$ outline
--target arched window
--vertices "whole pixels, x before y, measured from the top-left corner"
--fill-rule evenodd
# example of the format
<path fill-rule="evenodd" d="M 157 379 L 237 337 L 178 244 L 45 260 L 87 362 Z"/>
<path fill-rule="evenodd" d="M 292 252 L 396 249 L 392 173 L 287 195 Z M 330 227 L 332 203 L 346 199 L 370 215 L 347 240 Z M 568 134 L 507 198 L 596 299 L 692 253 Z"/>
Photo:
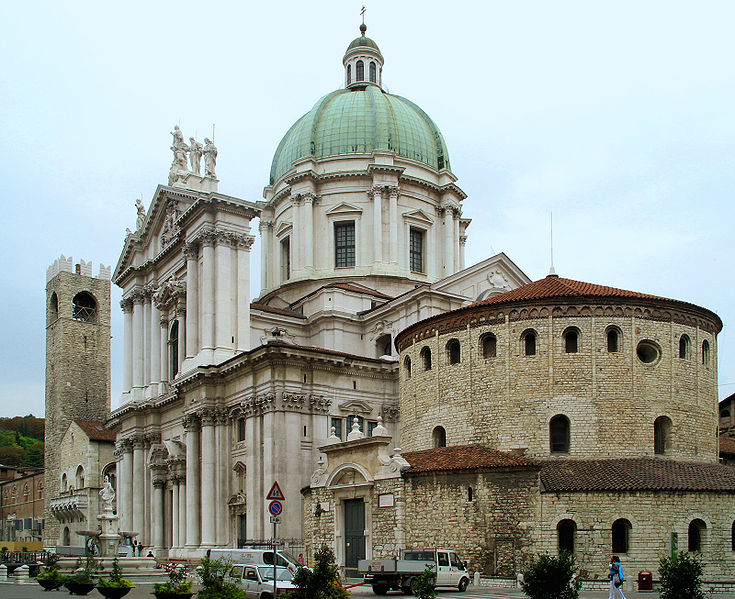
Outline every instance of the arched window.
<path fill-rule="evenodd" d="M 497 353 L 497 339 L 495 335 L 491 333 L 487 333 L 481 337 L 482 350 L 482 354 L 484 358 L 489 358 L 496 357 Z"/>
<path fill-rule="evenodd" d="M 70 546 L 70 531 L 69 527 L 64 527 L 62 534 L 62 546 Z"/>
<path fill-rule="evenodd" d="M 376 357 L 380 357 L 385 355 L 390 356 L 392 353 L 392 338 L 390 334 L 386 334 L 381 336 L 376 339 Z"/>
<path fill-rule="evenodd" d="M 702 344 L 702 364 L 708 367 L 710 359 L 710 346 L 708 341 L 704 340 Z"/>
<path fill-rule="evenodd" d="M 169 365 L 170 379 L 173 380 L 178 373 L 179 367 L 179 327 L 178 320 L 175 320 L 171 326 L 169 334 Z"/>
<path fill-rule="evenodd" d="M 536 345 L 537 336 L 535 330 L 529 329 L 523 333 L 522 338 L 524 354 L 527 356 L 531 356 L 536 355 L 537 350 Z"/>
<path fill-rule="evenodd" d="M 377 71 L 375 62 L 371 61 L 369 65 L 369 78 L 370 82 L 376 83 L 377 81 Z"/>
<path fill-rule="evenodd" d="M 352 73 L 351 75 L 352 68 L 351 70 L 351 65 L 347 65 L 347 83 L 348 85 L 351 84 L 351 79 Z"/>
<path fill-rule="evenodd" d="M 472 487 L 468 487 L 467 490 L 467 501 L 469 502 L 473 501 L 473 491 Z"/>
<path fill-rule="evenodd" d="M 407 379 L 411 377 L 411 360 L 410 356 L 406 356 L 404 360 L 404 369 L 405 375 Z"/>
<path fill-rule="evenodd" d="M 731 550 L 735 552 L 735 520 L 732 524 L 731 529 Z"/>
<path fill-rule="evenodd" d="M 84 468 L 80 465 L 76 468 L 75 479 L 75 487 L 78 489 L 83 489 L 85 485 Z"/>
<path fill-rule="evenodd" d="M 628 553 L 629 549 L 630 533 L 632 527 L 630 522 L 627 519 L 621 518 L 612 523 L 612 553 Z"/>
<path fill-rule="evenodd" d="M 688 532 L 688 552 L 701 552 L 706 530 L 706 525 L 704 521 L 700 519 L 694 519 L 689 523 Z"/>
<path fill-rule="evenodd" d="M 666 454 L 670 446 L 670 441 L 672 425 L 672 422 L 668 416 L 659 416 L 654 423 L 654 453 L 661 455 Z"/>
<path fill-rule="evenodd" d="M 557 525 L 558 549 L 559 553 L 565 551 L 573 554 L 575 550 L 575 545 L 577 528 L 576 523 L 570 519 L 563 519 Z"/>
<path fill-rule="evenodd" d="M 74 320 L 86 322 L 95 322 L 97 315 L 97 302 L 91 294 L 87 292 L 80 292 L 75 295 L 73 299 L 73 308 L 72 315 Z"/>
<path fill-rule="evenodd" d="M 564 415 L 558 415 L 551 418 L 549 425 L 550 449 L 552 453 L 566 453 L 569 451 L 570 437 L 570 423 L 568 418 Z"/>
<path fill-rule="evenodd" d="M 620 346 L 620 340 L 621 332 L 616 328 L 612 327 L 608 329 L 606 334 L 607 338 L 607 353 L 618 353 Z"/>
<path fill-rule="evenodd" d="M 364 64 L 362 60 L 358 60 L 356 63 L 356 81 L 364 81 Z"/>
<path fill-rule="evenodd" d="M 420 354 L 424 371 L 431 370 L 432 366 L 431 359 L 431 350 L 427 347 L 423 347 Z"/>
<path fill-rule="evenodd" d="M 447 360 L 449 364 L 459 364 L 461 356 L 460 349 L 460 342 L 456 339 L 451 339 L 446 346 Z"/>
<path fill-rule="evenodd" d="M 578 353 L 578 345 L 579 333 L 577 329 L 571 328 L 565 331 L 563 335 L 564 341 L 565 353 Z"/>
<path fill-rule="evenodd" d="M 63 473 L 61 479 L 61 484 L 60 488 L 62 493 L 66 493 L 68 486 L 68 482 L 66 473 Z"/>
<path fill-rule="evenodd" d="M 446 432 L 443 426 L 438 426 L 433 429 L 432 435 L 433 447 L 435 448 L 446 447 Z"/>
<path fill-rule="evenodd" d="M 689 359 L 690 355 L 690 338 L 685 334 L 680 337 L 679 344 L 679 359 Z"/>
<path fill-rule="evenodd" d="M 49 302 L 49 306 L 50 314 L 52 319 L 58 318 L 58 297 L 55 291 L 51 295 Z"/>

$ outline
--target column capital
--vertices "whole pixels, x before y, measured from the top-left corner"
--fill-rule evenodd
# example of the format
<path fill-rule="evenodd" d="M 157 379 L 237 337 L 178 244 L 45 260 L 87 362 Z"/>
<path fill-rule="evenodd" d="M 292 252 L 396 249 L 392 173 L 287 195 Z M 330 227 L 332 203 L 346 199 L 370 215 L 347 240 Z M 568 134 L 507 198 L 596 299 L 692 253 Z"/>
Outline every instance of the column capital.
<path fill-rule="evenodd" d="M 399 186 L 395 186 L 387 185 L 384 189 L 388 196 L 392 198 L 396 198 L 399 196 L 400 190 Z"/>
<path fill-rule="evenodd" d="M 143 304 L 146 298 L 146 295 L 143 288 L 139 287 L 134 289 L 128 297 L 134 304 Z"/>
<path fill-rule="evenodd" d="M 251 235 L 238 235 L 237 243 L 236 247 L 239 249 L 243 249 L 247 251 L 250 251 L 255 241 L 255 237 Z"/>
<path fill-rule="evenodd" d="M 202 427 L 207 426 L 214 426 L 216 422 L 217 416 L 217 410 L 213 408 L 204 408 L 197 411 L 197 415 L 199 416 Z"/>
<path fill-rule="evenodd" d="M 274 224 L 273 221 L 265 221 L 261 220 L 259 224 L 259 232 L 263 233 L 264 231 L 268 229 L 272 229 Z"/>
<path fill-rule="evenodd" d="M 132 452 L 133 446 L 133 441 L 131 437 L 126 437 L 121 439 L 116 443 L 119 443 L 121 451 L 125 453 L 129 453 Z"/>
<path fill-rule="evenodd" d="M 216 409 L 216 421 L 217 425 L 227 425 L 230 420 L 229 414 L 227 408 L 221 407 Z"/>
<path fill-rule="evenodd" d="M 167 329 L 168 327 L 169 320 L 168 319 L 168 315 L 163 311 L 162 310 L 160 317 L 160 324 L 161 328 L 163 328 Z"/>
<path fill-rule="evenodd" d="M 190 242 L 185 244 L 182 250 L 182 253 L 186 260 L 195 260 L 198 258 L 198 254 L 199 244 L 196 242 Z"/>
<path fill-rule="evenodd" d="M 167 482 L 167 476 L 160 474 L 155 474 L 152 478 L 152 483 L 154 488 L 161 489 L 165 489 Z"/>
<path fill-rule="evenodd" d="M 142 433 L 138 433 L 140 434 L 135 434 L 132 438 L 133 449 L 136 450 L 141 449 L 145 449 L 146 445 L 146 435 Z"/>
<path fill-rule="evenodd" d="M 127 314 L 128 313 L 132 313 L 133 307 L 133 300 L 129 297 L 127 298 L 123 298 L 120 303 L 120 306 L 123 312 Z"/>
<path fill-rule="evenodd" d="M 195 432 L 199 430 L 200 425 L 198 416 L 194 413 L 187 413 L 182 418 L 182 424 L 186 432 Z"/>
<path fill-rule="evenodd" d="M 465 235 L 460 235 L 459 237 L 459 241 L 460 245 L 465 246 L 467 241 L 467 236 Z"/>
<path fill-rule="evenodd" d="M 198 238 L 203 247 L 214 247 L 217 237 L 217 233 L 213 230 L 205 230 L 200 233 L 199 238 Z"/>
<path fill-rule="evenodd" d="M 186 307 L 182 302 L 178 302 L 176 306 L 175 311 L 177 318 L 180 317 L 184 317 L 186 314 Z"/>
<path fill-rule="evenodd" d="M 149 448 L 152 445 L 161 443 L 161 433 L 153 431 L 154 432 L 148 432 L 144 434 L 146 444 Z"/>

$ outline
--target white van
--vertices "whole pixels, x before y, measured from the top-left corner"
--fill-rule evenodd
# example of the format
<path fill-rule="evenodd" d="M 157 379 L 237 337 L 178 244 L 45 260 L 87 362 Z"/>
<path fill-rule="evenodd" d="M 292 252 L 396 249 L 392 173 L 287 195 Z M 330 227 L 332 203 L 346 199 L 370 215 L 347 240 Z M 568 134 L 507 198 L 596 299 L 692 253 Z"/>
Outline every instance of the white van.
<path fill-rule="evenodd" d="M 249 564 L 239 564 L 235 563 L 227 577 L 228 581 L 233 582 L 243 588 L 248 599 L 273 599 L 273 580 L 274 570 L 272 566 Z M 276 567 L 276 586 L 279 595 L 284 592 L 292 590 L 297 587 L 292 583 L 293 575 L 286 567 Z"/>
<path fill-rule="evenodd" d="M 273 549 L 213 549 L 208 552 L 211 559 L 225 559 L 234 564 L 248 564 L 274 566 L 274 553 Z M 288 551 L 282 550 L 275 551 L 275 566 L 287 568 L 291 573 L 295 573 L 300 566 L 297 560 Z"/>

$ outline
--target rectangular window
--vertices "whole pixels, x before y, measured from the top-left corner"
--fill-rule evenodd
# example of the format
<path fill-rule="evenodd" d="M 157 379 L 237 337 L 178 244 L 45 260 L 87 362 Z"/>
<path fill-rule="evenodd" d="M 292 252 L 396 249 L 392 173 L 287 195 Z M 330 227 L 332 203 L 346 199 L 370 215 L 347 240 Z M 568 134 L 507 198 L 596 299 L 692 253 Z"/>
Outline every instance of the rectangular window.
<path fill-rule="evenodd" d="M 245 420 L 244 418 L 240 418 L 237 422 L 238 430 L 238 441 L 244 441 L 245 439 Z"/>
<path fill-rule="evenodd" d="M 355 223 L 353 221 L 335 223 L 334 229 L 335 249 L 335 265 L 337 268 L 344 267 L 355 267 Z"/>
<path fill-rule="evenodd" d="M 331 421 L 331 426 L 334 427 L 335 431 L 335 435 L 340 439 L 342 439 L 342 419 L 340 418 L 332 418 Z"/>
<path fill-rule="evenodd" d="M 368 437 L 372 437 L 373 435 L 373 431 L 377 426 L 377 422 L 375 421 L 368 421 Z"/>
<path fill-rule="evenodd" d="M 425 231 L 411 227 L 410 230 L 410 269 L 412 272 L 423 273 L 424 271 L 423 249 L 424 243 L 424 232 Z"/>
<path fill-rule="evenodd" d="M 282 280 L 285 281 L 290 278 L 290 237 L 286 237 L 280 241 L 281 247 L 281 270 Z"/>

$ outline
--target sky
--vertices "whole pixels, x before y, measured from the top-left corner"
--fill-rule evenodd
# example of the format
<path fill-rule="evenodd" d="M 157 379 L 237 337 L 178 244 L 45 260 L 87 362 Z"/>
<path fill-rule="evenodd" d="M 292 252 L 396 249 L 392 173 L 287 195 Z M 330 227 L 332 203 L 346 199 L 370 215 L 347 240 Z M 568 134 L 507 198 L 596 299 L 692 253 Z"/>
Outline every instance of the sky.
<path fill-rule="evenodd" d="M 185 136 L 201 139 L 215 129 L 219 191 L 251 201 L 261 200 L 275 149 L 288 128 L 322 96 L 343 85 L 342 55 L 358 33 L 360 7 L 365 3 L 368 32 L 384 53 L 384 87 L 421 105 L 442 131 L 459 185 L 467 193 L 462 216 L 472 219 L 466 250 L 467 266 L 502 250 L 534 281 L 548 274 L 550 216 L 553 212 L 554 266 L 559 276 L 684 300 L 714 310 L 726 325 L 719 337 L 719 398 L 735 393 L 735 347 L 732 269 L 735 244 L 732 192 L 735 187 L 735 44 L 735 2 L 462 1 L 176 2 L 4 2 L 0 4 L 0 185 L 4 226 L 0 250 L 0 416 L 43 414 L 45 363 L 45 272 L 59 254 L 113 266 L 120 256 L 126 227 L 135 228 L 135 200 L 141 197 L 147 209 L 157 184 L 166 182 L 171 159 L 169 131 L 178 123 Z M 122 383 L 122 318 L 119 289 L 113 285 L 112 334 L 112 405 L 117 405 Z M 252 297 L 259 292 L 260 240 L 252 252 Z"/>

